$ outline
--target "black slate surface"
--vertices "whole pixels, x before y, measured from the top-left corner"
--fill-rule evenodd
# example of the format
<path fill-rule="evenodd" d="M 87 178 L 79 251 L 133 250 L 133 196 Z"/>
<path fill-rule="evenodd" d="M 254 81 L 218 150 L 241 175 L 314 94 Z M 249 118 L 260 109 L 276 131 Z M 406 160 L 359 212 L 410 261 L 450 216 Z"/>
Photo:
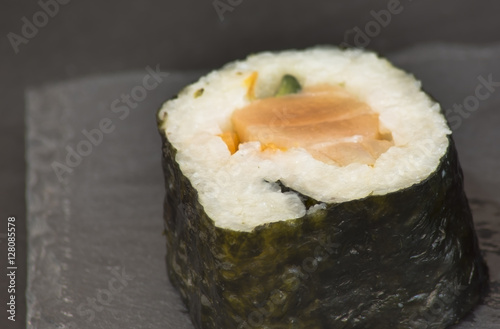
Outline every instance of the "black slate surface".
<path fill-rule="evenodd" d="M 164 238 L 162 234 L 162 214 L 163 180 L 160 163 L 160 140 L 156 130 L 155 113 L 160 104 L 198 76 L 199 72 L 172 72 L 161 76 L 162 81 L 134 108 L 130 104 L 128 116 L 123 108 L 122 94 L 127 94 L 142 85 L 147 70 L 127 74 L 95 77 L 44 86 L 27 92 L 27 154 L 28 172 L 27 185 L 29 258 L 27 328 L 193 328 L 176 293 L 167 281 L 164 263 Z M 481 245 L 490 269 L 491 293 L 479 307 L 456 328 L 500 328 L 500 178 L 498 174 L 500 167 L 500 87 L 493 87 L 487 99 L 478 102 L 478 109 L 461 115 L 461 123 L 455 127 L 455 139 L 466 179 L 466 189 L 473 209 Z M 479 48 L 435 44 L 410 49 L 390 55 L 394 63 L 412 72 L 423 81 L 424 88 L 440 101 L 445 110 L 469 100 L 482 78 L 500 82 L 500 47 Z M 88 154 L 68 173 L 62 173 L 62 179 L 58 178 L 52 166 L 56 161 L 65 166 L 68 148 L 79 149 Z M 97 129 L 104 118 L 115 128 L 112 132 L 102 134 L 102 140 L 95 145 L 81 142 L 89 139 L 81 131 Z M 92 147 L 91 151 L 84 148 L 84 144 Z"/>

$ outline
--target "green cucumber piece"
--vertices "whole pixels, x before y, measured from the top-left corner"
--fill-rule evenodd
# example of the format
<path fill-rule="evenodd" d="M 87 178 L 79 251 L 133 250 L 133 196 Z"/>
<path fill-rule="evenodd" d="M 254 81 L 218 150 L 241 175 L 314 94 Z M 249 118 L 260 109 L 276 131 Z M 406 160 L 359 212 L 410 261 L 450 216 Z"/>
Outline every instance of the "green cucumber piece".
<path fill-rule="evenodd" d="M 300 84 L 297 79 L 293 76 L 289 74 L 287 74 L 283 76 L 277 91 L 276 92 L 274 96 L 277 97 L 293 94 L 300 92 L 302 88 Z"/>

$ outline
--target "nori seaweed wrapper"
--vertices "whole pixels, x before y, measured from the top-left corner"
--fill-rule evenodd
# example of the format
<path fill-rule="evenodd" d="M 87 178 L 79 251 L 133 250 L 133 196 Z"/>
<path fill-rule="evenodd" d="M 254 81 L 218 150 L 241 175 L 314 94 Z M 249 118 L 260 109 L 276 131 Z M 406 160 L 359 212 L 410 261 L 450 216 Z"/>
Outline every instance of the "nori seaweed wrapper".
<path fill-rule="evenodd" d="M 160 128 L 163 144 L 163 163 L 166 191 L 164 215 L 167 250 L 166 261 L 170 280 L 179 291 L 196 328 L 211 329 L 254 328 L 270 329 L 353 328 L 444 328 L 458 321 L 479 302 L 487 284 L 487 268 L 481 256 L 468 203 L 463 188 L 463 178 L 453 140 L 449 136 L 449 146 L 437 169 L 424 181 L 396 192 L 346 202 L 330 204 L 301 218 L 261 225 L 250 232 L 239 232 L 216 227 L 199 202 L 197 192 L 175 162 L 176 151 Z M 313 199 L 299 194 L 308 208 L 319 203 Z M 273 182 L 281 184 L 283 192 L 294 192 L 279 182 Z"/>

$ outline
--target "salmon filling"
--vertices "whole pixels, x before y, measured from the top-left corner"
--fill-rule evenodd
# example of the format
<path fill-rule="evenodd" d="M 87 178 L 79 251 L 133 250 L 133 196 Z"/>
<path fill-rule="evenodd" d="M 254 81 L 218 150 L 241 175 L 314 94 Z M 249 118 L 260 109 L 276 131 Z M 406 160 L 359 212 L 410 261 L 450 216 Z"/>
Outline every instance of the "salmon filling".
<path fill-rule="evenodd" d="M 353 163 L 359 163 L 373 165 L 379 156 L 393 146 L 392 135 L 389 131 L 381 131 L 378 116 L 367 104 L 359 100 L 340 86 L 324 85 L 304 88 L 301 93 L 255 100 L 247 106 L 234 112 L 232 117 L 233 131 L 224 132 L 221 136 L 231 153 L 236 152 L 240 143 L 259 141 L 262 146 L 262 150 L 285 150 L 295 147 L 304 148 L 315 158 L 326 163 L 344 166 Z"/>
<path fill-rule="evenodd" d="M 359 100 L 340 86 L 324 85 L 320 85 L 302 89 L 301 93 L 255 100 L 244 108 L 236 110 L 232 116 L 233 131 L 225 132 L 221 136 L 231 153 L 236 152 L 239 144 L 254 141 L 260 141 L 263 150 L 286 150 L 292 148 L 304 148 L 315 158 L 326 163 L 344 166 L 353 163 L 373 165 L 377 158 L 389 148 L 394 145 L 391 132 L 381 130 L 378 114 L 373 111 L 369 105 Z"/>

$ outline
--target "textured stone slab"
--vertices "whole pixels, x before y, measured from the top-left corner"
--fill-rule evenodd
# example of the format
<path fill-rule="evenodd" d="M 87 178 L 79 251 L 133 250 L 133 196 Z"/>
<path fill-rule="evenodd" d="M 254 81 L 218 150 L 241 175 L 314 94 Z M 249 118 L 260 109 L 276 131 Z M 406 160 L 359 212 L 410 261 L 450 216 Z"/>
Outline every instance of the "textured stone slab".
<path fill-rule="evenodd" d="M 147 78 L 148 70 L 128 74 L 89 78 L 44 86 L 27 93 L 27 131 L 29 256 L 28 281 L 28 328 L 107 328 L 193 328 L 178 295 L 167 280 L 164 262 L 165 255 L 162 219 L 163 180 L 160 163 L 160 139 L 156 130 L 155 113 L 163 101 L 173 95 L 184 85 L 196 79 L 200 72 L 169 73 L 157 76 L 158 86 L 151 88 L 155 81 Z M 478 102 L 478 108 L 464 114 L 453 113 L 453 105 L 470 101 L 482 78 L 500 82 L 500 46 L 478 49 L 459 46 L 427 45 L 392 54 L 390 58 L 398 65 L 414 73 L 423 82 L 424 88 L 440 101 L 445 109 L 450 109 L 450 116 L 460 115 L 460 125 L 455 124 L 455 139 L 466 178 L 466 188 L 474 214 L 480 242 L 490 269 L 492 291 L 485 302 L 455 328 L 500 328 L 500 201 L 500 129 L 500 87 L 494 87 L 487 98 Z M 132 94 L 130 104 L 121 95 Z M 143 87 L 145 77 L 150 89 Z"/>

